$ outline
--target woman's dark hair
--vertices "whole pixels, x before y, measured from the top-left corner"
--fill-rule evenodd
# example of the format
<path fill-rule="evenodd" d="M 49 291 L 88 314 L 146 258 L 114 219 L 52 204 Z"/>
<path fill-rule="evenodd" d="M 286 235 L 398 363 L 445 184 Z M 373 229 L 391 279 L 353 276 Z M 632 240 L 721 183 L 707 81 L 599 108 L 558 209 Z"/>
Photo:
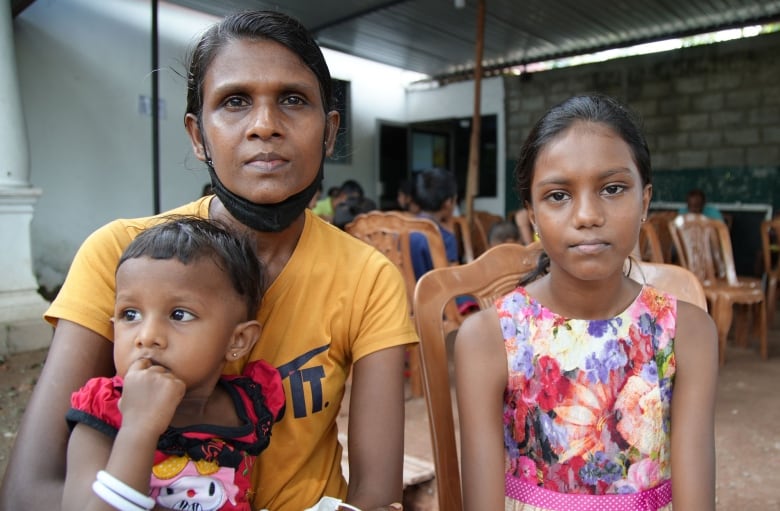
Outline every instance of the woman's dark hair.
<path fill-rule="evenodd" d="M 200 118 L 203 102 L 202 88 L 205 75 L 215 56 L 222 47 L 229 42 L 242 39 L 255 40 L 269 40 L 281 44 L 297 55 L 306 66 L 314 73 L 318 81 L 325 114 L 335 109 L 332 94 L 332 84 L 329 70 L 319 46 L 305 27 L 296 19 L 277 11 L 245 11 L 230 15 L 208 29 L 190 53 L 188 60 L 187 91 L 186 113 L 191 113 Z"/>
<path fill-rule="evenodd" d="M 628 145 L 638 169 L 643 186 L 651 183 L 651 161 L 649 149 L 641 129 L 639 119 L 626 107 L 613 98 L 599 93 L 572 97 L 553 107 L 542 116 L 533 127 L 522 146 L 515 170 L 515 187 L 521 201 L 532 202 L 531 189 L 535 167 L 539 154 L 549 142 L 553 141 L 577 122 L 587 122 L 601 124 L 609 128 Z M 549 258 L 543 253 L 540 258 L 537 270 L 522 280 L 521 284 L 528 283 L 546 272 L 549 265 Z"/>
<path fill-rule="evenodd" d="M 258 310 L 264 285 L 264 269 L 257 257 L 252 240 L 248 237 L 233 232 L 215 222 L 196 217 L 184 216 L 169 216 L 161 223 L 144 230 L 126 247 L 117 265 L 117 270 L 126 260 L 143 257 L 166 260 L 175 258 L 185 265 L 207 256 L 229 277 L 236 292 L 243 298 L 247 308 L 247 319 L 254 319 Z"/>
<path fill-rule="evenodd" d="M 417 173 L 414 177 L 415 183 L 412 196 L 413 201 L 424 211 L 433 212 L 441 209 L 446 200 L 453 199 L 457 196 L 457 182 L 453 173 L 447 169 L 437 168 L 433 168 Z"/>

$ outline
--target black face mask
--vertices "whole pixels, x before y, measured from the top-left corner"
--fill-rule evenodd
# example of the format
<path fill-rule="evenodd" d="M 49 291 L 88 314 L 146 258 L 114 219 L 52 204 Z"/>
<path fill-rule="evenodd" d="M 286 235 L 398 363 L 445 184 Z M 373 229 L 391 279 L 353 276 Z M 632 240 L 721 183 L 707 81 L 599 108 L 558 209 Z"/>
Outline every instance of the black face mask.
<path fill-rule="evenodd" d="M 213 191 L 220 200 L 229 213 L 241 223 L 255 230 L 263 232 L 281 232 L 291 225 L 305 210 L 319 188 L 324 176 L 324 151 L 318 174 L 306 188 L 282 201 L 274 204 L 261 204 L 252 202 L 235 194 L 226 188 L 217 176 L 210 159 L 206 161 L 211 178 Z"/>

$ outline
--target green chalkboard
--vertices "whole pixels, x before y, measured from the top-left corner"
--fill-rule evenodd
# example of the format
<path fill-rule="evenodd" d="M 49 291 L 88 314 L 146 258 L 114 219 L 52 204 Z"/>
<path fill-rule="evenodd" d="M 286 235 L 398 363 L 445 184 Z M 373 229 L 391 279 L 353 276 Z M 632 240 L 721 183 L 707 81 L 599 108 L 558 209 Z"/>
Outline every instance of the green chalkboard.
<path fill-rule="evenodd" d="M 759 203 L 772 205 L 774 211 L 780 211 L 780 166 L 774 167 L 690 169 L 680 170 L 653 170 L 653 200 L 667 202 L 685 202 L 687 193 L 690 189 L 697 188 L 704 190 L 708 202 L 729 203 Z M 510 211 L 520 208 L 520 203 L 514 189 L 514 174 L 515 160 L 511 159 L 506 161 L 505 174 L 506 191 L 505 210 Z"/>
<path fill-rule="evenodd" d="M 687 193 L 690 189 L 698 188 L 704 191 L 708 202 L 729 203 L 752 203 L 771 204 L 776 211 L 780 205 L 780 167 L 755 167 L 751 168 L 721 168 L 690 170 L 658 170 L 653 172 L 653 201 L 685 202 Z"/>

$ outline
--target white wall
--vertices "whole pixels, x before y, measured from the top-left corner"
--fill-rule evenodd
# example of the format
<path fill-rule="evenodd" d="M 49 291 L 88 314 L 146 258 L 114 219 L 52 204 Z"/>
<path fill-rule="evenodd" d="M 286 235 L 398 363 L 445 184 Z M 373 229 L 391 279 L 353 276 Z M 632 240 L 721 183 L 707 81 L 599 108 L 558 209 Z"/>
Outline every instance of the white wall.
<path fill-rule="evenodd" d="M 153 214 L 153 197 L 151 117 L 138 113 L 138 96 L 151 96 L 150 3 L 134 0 L 38 0 L 14 19 L 14 40 L 24 112 L 30 146 L 31 184 L 43 190 L 31 227 L 32 249 L 35 271 L 40 283 L 50 288 L 61 282 L 79 245 L 90 232 L 114 218 Z M 323 49 L 333 77 L 351 82 L 350 163 L 326 163 L 325 188 L 351 178 L 363 184 L 369 197 L 379 197 L 376 132 L 379 119 L 398 123 L 471 115 L 471 85 L 459 84 L 432 91 L 407 93 L 404 86 L 421 75 Z M 160 124 L 161 210 L 166 210 L 197 198 L 209 177 L 204 167 L 193 155 L 183 127 L 186 87 L 183 77 L 187 50 L 204 28 L 218 19 L 163 2 L 159 5 L 159 92 L 165 105 Z M 488 80 L 483 87 L 483 112 L 499 114 L 499 162 L 503 162 L 503 93 L 500 80 Z M 503 204 L 503 178 L 499 179 L 499 199 L 478 202 L 479 209 L 500 210 Z"/>
<path fill-rule="evenodd" d="M 150 3 L 127 0 L 52 0 L 35 2 L 14 20 L 15 45 L 23 106 L 28 132 L 31 165 L 30 178 L 32 185 L 42 189 L 43 193 L 37 205 L 31 229 L 33 258 L 37 274 L 46 280 L 66 271 L 78 246 L 91 231 L 113 218 L 153 214 L 151 117 L 138 113 L 139 95 L 151 96 L 151 44 L 149 35 Z M 159 26 L 175 28 L 160 36 L 160 96 L 165 102 L 165 116 L 160 122 L 161 206 L 163 210 L 197 197 L 208 176 L 192 155 L 183 127 L 185 83 L 173 70 L 182 71 L 186 47 L 195 33 L 214 20 L 203 16 L 189 16 L 188 30 L 182 31 L 178 21 L 183 10 L 164 5 L 160 10 Z"/>
<path fill-rule="evenodd" d="M 355 179 L 363 185 L 366 195 L 376 200 L 381 193 L 377 188 L 379 180 L 378 170 L 379 164 L 375 141 L 378 119 L 405 122 L 405 86 L 412 81 L 422 79 L 421 75 L 325 49 L 324 54 L 333 78 L 351 81 L 351 107 L 350 132 L 351 164 L 331 164 L 326 167 L 324 190 L 333 185 L 338 185 L 346 179 Z"/>
<path fill-rule="evenodd" d="M 405 115 L 407 122 L 412 122 L 450 118 L 469 117 L 473 116 L 474 98 L 474 82 L 460 82 L 437 88 L 410 91 L 407 95 Z M 503 216 L 505 201 L 505 149 L 506 145 L 505 136 L 504 91 L 502 78 L 496 77 L 483 80 L 481 86 L 480 110 L 483 116 L 495 114 L 497 118 L 497 169 L 480 169 L 480 173 L 497 172 L 497 197 L 493 198 L 483 197 L 475 199 L 474 209 L 489 211 Z"/>

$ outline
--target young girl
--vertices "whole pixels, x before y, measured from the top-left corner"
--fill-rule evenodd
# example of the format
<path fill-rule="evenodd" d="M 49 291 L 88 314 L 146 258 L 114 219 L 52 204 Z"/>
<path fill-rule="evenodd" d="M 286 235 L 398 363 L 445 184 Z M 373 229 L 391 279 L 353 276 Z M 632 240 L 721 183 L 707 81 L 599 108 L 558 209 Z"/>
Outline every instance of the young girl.
<path fill-rule="evenodd" d="M 73 429 L 68 446 L 66 483 L 62 509 L 79 510 L 149 510 L 156 506 L 173 509 L 226 510 L 251 510 L 249 499 L 253 493 L 250 475 L 255 458 L 269 443 L 272 424 L 280 417 L 285 402 L 279 372 L 261 360 L 246 365 L 243 376 L 221 376 L 225 363 L 243 356 L 253 348 L 262 326 L 255 319 L 264 283 L 261 268 L 249 239 L 234 236 L 207 220 L 183 217 L 154 226 L 138 235 L 121 256 L 116 272 L 116 300 L 114 316 L 114 359 L 118 374 L 112 378 L 94 378 L 72 396 L 67 418 Z"/>
<path fill-rule="evenodd" d="M 572 98 L 550 110 L 533 128 L 522 149 L 516 172 L 517 186 L 546 253 L 540 264 L 541 277 L 523 285 L 464 322 L 455 344 L 456 382 L 461 427 L 463 494 L 466 510 L 653 510 L 674 508 L 682 511 L 714 509 L 714 443 L 713 422 L 717 359 L 716 327 L 706 312 L 673 296 L 625 277 L 626 262 L 635 244 L 651 198 L 649 150 L 638 127 L 627 110 L 610 98 L 595 95 Z"/>

